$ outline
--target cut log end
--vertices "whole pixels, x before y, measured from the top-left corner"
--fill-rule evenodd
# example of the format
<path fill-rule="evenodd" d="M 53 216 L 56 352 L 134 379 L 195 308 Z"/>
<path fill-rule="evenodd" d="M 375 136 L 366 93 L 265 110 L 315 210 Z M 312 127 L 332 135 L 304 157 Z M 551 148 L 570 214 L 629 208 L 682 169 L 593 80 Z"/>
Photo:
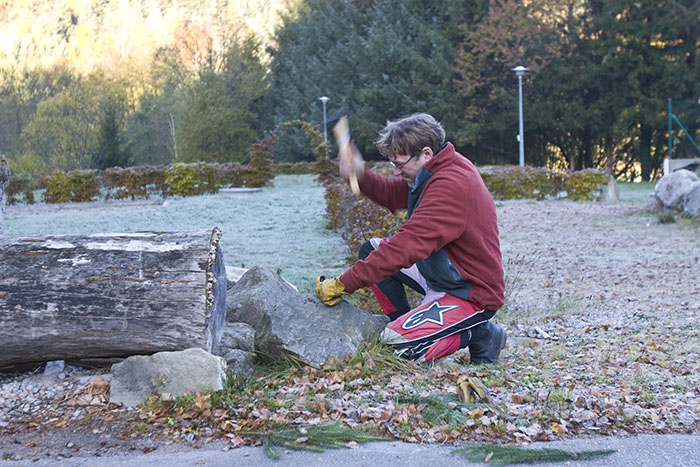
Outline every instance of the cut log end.
<path fill-rule="evenodd" d="M 206 305 L 207 309 L 205 326 L 206 350 L 211 353 L 218 354 L 218 347 L 225 324 L 226 310 L 226 296 L 227 284 L 226 269 L 220 242 L 223 232 L 218 228 L 214 228 L 211 235 L 207 275 L 206 296 Z"/>

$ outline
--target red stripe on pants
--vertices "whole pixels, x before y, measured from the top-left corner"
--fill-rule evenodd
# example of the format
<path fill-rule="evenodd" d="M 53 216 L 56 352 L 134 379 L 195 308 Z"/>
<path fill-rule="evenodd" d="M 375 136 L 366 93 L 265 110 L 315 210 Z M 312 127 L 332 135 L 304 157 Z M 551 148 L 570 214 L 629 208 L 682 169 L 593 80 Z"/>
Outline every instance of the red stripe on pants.
<path fill-rule="evenodd" d="M 384 314 L 388 315 L 396 311 L 394 306 L 389 299 L 381 290 L 376 284 L 370 285 L 370 289 L 374 294 L 377 299 Z"/>

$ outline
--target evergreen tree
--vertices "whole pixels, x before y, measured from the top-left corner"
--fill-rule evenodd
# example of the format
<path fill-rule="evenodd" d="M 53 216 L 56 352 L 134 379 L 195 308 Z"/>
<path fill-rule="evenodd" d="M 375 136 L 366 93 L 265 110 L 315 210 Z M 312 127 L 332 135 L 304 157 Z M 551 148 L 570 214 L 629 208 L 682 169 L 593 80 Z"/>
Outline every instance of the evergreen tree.
<path fill-rule="evenodd" d="M 91 167 L 102 170 L 111 167 L 127 167 L 130 163 L 130 155 L 128 149 L 123 146 L 121 135 L 121 127 L 118 116 L 118 110 L 114 104 L 108 103 L 105 107 L 98 138 L 97 149 L 92 158 Z"/>
<path fill-rule="evenodd" d="M 387 120 L 420 111 L 430 112 L 443 122 L 451 139 L 460 124 L 463 102 L 455 90 L 454 53 L 461 34 L 458 25 L 469 21 L 483 3 L 454 0 L 444 2 L 385 0 L 349 1 L 311 0 L 301 7 L 286 14 L 276 36 L 277 47 L 272 52 L 271 68 L 273 81 L 267 100 L 267 128 L 272 129 L 286 121 L 300 119 L 322 126 L 322 106 L 318 99 L 321 95 L 329 97 L 329 115 L 339 108 L 349 112 L 353 138 L 362 152 L 370 156 L 377 155 L 374 143 L 377 133 L 385 124 Z"/>
<path fill-rule="evenodd" d="M 520 65 L 530 68 L 523 78 L 523 96 L 526 163 L 543 166 L 547 161 L 546 147 L 554 141 L 553 133 L 570 134 L 576 130 L 571 127 L 567 105 L 571 105 L 571 100 L 562 98 L 567 92 L 561 88 L 544 90 L 542 84 L 549 74 L 549 65 L 556 61 L 567 64 L 574 54 L 570 45 L 571 38 L 576 32 L 575 26 L 578 13 L 575 7 L 577 0 L 548 0 L 526 3 L 506 0 L 491 2 L 487 11 L 475 26 L 465 31 L 465 37 L 459 48 L 457 56 L 458 90 L 467 100 L 464 116 L 463 137 L 480 155 L 483 162 L 504 163 L 517 163 L 518 153 L 516 136 L 518 132 L 518 94 L 517 79 L 511 68 Z M 566 75 L 571 66 L 559 70 L 561 76 Z M 551 92 L 556 92 L 558 96 L 551 98 Z M 564 136 L 563 142 L 572 140 Z"/>
<path fill-rule="evenodd" d="M 697 26 L 699 10 L 698 2 L 694 0 L 639 0 L 589 0 L 591 20 L 588 24 L 587 36 L 599 56 L 607 56 L 609 65 L 623 71 L 616 74 L 600 74 L 593 79 L 608 81 L 624 75 L 625 86 L 620 86 L 615 90 L 623 96 L 616 98 L 622 103 L 617 108 L 618 139 L 630 141 L 619 149 L 628 161 L 628 167 L 646 181 L 661 170 L 662 161 L 667 151 L 666 101 L 668 97 L 683 98 L 696 98 L 700 93 L 700 84 L 697 78 L 700 74 L 699 55 L 700 33 Z"/>

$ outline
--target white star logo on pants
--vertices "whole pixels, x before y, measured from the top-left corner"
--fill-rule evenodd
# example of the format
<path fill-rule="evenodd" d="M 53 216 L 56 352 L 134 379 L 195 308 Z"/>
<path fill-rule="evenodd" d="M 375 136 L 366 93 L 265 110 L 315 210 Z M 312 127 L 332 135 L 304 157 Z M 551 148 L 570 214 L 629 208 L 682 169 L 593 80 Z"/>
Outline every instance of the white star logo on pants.
<path fill-rule="evenodd" d="M 431 303 L 429 307 L 413 314 L 404 321 L 401 328 L 405 330 L 409 330 L 417 327 L 427 322 L 431 322 L 443 327 L 444 323 L 444 319 L 443 316 L 445 312 L 458 307 L 458 305 L 446 305 L 444 306 L 440 305 L 438 301 Z"/>

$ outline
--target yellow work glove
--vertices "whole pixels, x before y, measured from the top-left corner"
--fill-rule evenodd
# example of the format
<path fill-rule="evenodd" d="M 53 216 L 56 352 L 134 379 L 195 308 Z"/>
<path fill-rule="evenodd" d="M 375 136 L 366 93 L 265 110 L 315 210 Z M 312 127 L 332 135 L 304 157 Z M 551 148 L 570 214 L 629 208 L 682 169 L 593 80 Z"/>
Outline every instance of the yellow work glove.
<path fill-rule="evenodd" d="M 350 295 L 345 291 L 345 287 L 338 278 L 332 278 L 326 279 L 325 276 L 318 276 L 316 279 L 315 293 L 321 300 L 325 304 L 329 306 L 333 306 L 337 304 L 341 301 L 341 295 Z"/>
<path fill-rule="evenodd" d="M 462 376 L 458 378 L 456 386 L 458 399 L 462 402 L 471 403 L 476 403 L 480 401 L 488 403 L 490 402 L 490 394 L 488 389 L 478 377 L 472 377 Z"/>

